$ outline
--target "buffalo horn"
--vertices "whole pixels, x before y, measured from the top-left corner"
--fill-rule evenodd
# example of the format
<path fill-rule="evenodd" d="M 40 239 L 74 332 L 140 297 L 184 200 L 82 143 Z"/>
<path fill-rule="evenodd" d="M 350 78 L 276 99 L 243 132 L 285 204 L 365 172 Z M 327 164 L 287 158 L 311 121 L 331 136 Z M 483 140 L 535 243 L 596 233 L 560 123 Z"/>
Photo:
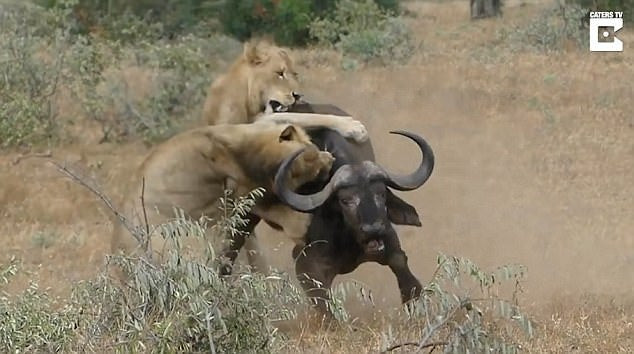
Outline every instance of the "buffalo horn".
<path fill-rule="evenodd" d="M 397 175 L 387 172 L 388 176 L 387 186 L 400 191 L 409 191 L 418 188 L 424 184 L 430 176 L 433 170 L 434 164 L 434 155 L 432 150 L 428 143 L 421 137 L 415 134 L 405 131 L 400 130 L 396 131 L 390 131 L 391 134 L 398 134 L 409 138 L 415 142 L 419 147 L 423 155 L 423 159 L 416 171 L 415 171 L 409 175 Z"/>
<path fill-rule="evenodd" d="M 293 162 L 305 149 L 301 149 L 296 152 L 284 160 L 280 166 L 276 174 L 273 186 L 274 192 L 281 200 L 297 211 L 308 212 L 322 205 L 331 195 L 334 185 L 335 178 L 332 178 L 326 186 L 319 192 L 309 195 L 303 195 L 296 193 L 289 188 L 288 187 L 287 176 Z"/>

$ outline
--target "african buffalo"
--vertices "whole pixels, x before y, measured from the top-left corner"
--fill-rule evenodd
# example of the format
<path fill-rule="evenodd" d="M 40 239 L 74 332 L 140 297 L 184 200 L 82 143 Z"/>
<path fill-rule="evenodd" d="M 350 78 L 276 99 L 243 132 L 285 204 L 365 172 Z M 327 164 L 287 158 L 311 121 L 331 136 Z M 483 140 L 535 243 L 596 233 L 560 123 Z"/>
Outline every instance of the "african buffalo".
<path fill-rule="evenodd" d="M 299 151 L 285 160 L 278 169 L 274 185 L 274 192 L 280 200 L 299 211 L 312 213 L 313 217 L 305 236 L 306 246 L 297 245 L 292 253 L 296 261 L 296 274 L 306 293 L 324 314 L 330 314 L 327 308 L 328 291 L 336 275 L 349 273 L 365 262 L 372 261 L 388 266 L 396 276 L 403 303 L 419 296 L 422 289 L 421 284 L 408 267 L 406 254 L 401 248 L 397 234 L 392 224 L 422 226 L 415 208 L 396 196 L 390 189 L 408 191 L 416 189 L 423 185 L 431 175 L 434 164 L 434 156 L 431 148 L 423 138 L 412 133 L 401 131 L 390 132 L 410 138 L 419 146 L 424 158 L 415 172 L 406 176 L 399 176 L 389 173 L 376 163 L 370 140 L 360 144 L 346 139 L 334 131 L 326 128 L 307 129 L 314 144 L 322 150 L 328 151 L 336 158 L 328 180 L 306 184 L 295 192 L 287 188 L 287 172 L 293 161 L 299 155 Z M 292 106 L 290 111 L 349 115 L 335 106 L 302 103 Z"/>

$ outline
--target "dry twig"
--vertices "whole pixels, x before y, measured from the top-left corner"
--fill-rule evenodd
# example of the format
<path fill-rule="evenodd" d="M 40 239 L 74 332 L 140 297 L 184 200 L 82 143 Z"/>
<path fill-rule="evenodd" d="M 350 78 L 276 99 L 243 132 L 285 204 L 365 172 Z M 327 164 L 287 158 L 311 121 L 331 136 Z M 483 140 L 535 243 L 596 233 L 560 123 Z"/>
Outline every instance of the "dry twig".
<path fill-rule="evenodd" d="M 448 345 L 448 342 L 433 342 L 421 345 L 421 343 L 419 342 L 403 342 L 405 343 L 396 344 L 388 348 L 384 351 L 381 353 L 385 353 L 390 352 L 394 350 L 408 346 L 414 346 L 418 347 L 417 349 L 431 348 L 432 352 L 436 347 Z"/>
<path fill-rule="evenodd" d="M 58 170 L 69 177 L 76 182 L 87 189 L 101 199 L 104 203 L 114 214 L 122 224 L 132 235 L 140 244 L 143 244 L 143 240 L 141 240 L 135 227 L 130 224 L 123 214 L 116 210 L 111 201 L 108 197 L 94 187 L 89 184 L 76 173 L 72 171 L 65 166 L 63 166 L 56 161 L 51 161 L 52 164 L 57 167 Z"/>
<path fill-rule="evenodd" d="M 52 157 L 52 152 L 49 150 L 46 151 L 41 153 L 38 153 L 22 154 L 15 158 L 12 162 L 13 165 L 17 165 L 20 161 L 25 159 L 34 157 L 39 158 L 48 158 Z"/>

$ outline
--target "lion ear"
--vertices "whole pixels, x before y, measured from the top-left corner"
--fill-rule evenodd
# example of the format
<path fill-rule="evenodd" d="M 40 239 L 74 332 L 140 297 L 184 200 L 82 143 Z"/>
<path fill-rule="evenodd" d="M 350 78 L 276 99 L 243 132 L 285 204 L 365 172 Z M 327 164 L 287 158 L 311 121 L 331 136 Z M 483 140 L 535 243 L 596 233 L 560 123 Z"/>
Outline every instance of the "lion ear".
<path fill-rule="evenodd" d="M 279 136 L 279 142 L 288 141 L 294 140 L 297 134 L 297 131 L 294 125 L 287 125 L 282 131 Z"/>
<path fill-rule="evenodd" d="M 268 55 L 265 47 L 265 43 L 260 40 L 252 40 L 245 43 L 243 49 L 243 54 L 245 59 L 249 64 L 254 66 L 262 64 L 268 60 Z"/>

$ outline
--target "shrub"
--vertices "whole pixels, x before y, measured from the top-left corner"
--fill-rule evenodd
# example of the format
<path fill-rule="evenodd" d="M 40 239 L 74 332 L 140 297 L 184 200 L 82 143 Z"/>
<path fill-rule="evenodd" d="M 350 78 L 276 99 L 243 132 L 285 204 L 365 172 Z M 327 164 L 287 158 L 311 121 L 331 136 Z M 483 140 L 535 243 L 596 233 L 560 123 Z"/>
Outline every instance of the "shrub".
<path fill-rule="evenodd" d="M 624 17 L 623 15 L 624 21 L 634 22 L 634 16 L 631 15 L 634 14 L 634 2 L 630 0 L 573 0 L 569 3 L 578 5 L 583 8 L 586 8 L 593 11 L 624 11 Z"/>
<path fill-rule="evenodd" d="M 33 0 L 47 9 L 62 8 L 68 8 L 72 10 L 73 27 L 75 33 L 84 34 L 97 32 L 109 38 L 118 40 L 131 41 L 143 38 L 156 38 L 171 37 L 175 35 L 189 33 L 197 28 L 200 22 L 210 23 L 215 20 L 224 1 L 214 0 L 189 0 L 185 1 L 175 0 L 112 0 L 108 1 L 92 0 Z"/>
<path fill-rule="evenodd" d="M 441 347 L 447 352 L 458 352 L 462 353 L 475 352 L 516 352 L 520 349 L 512 340 L 514 336 L 509 327 L 517 327 L 530 337 L 535 329 L 533 323 L 520 309 L 517 303 L 517 296 L 521 290 L 521 285 L 526 269 L 520 265 L 511 265 L 503 266 L 492 272 L 486 272 L 468 259 L 440 254 L 437 260 L 437 268 L 430 282 L 426 285 L 422 296 L 405 306 L 406 321 L 402 322 L 400 331 L 389 327 L 383 341 L 383 351 L 390 351 L 402 347 L 432 348 Z M 506 281 L 511 281 L 513 290 L 509 298 L 503 296 Z"/>
<path fill-rule="evenodd" d="M 76 325 L 76 320 L 80 313 L 70 306 L 62 306 L 39 289 L 36 283 L 31 282 L 29 286 L 23 293 L 11 298 L 7 296 L 0 296 L 0 346 L 3 352 L 15 352 L 18 347 L 21 351 L 38 352 L 61 352 L 69 343 Z M 19 262 L 13 257 L 8 264 L 0 268 L 0 288 L 9 283 L 11 279 L 19 271 Z"/>
<path fill-rule="evenodd" d="M 62 68 L 64 61 L 64 49 L 67 43 L 67 34 L 51 25 L 57 18 L 54 13 L 39 11 L 28 4 L 13 4 L 0 6 L 0 146 L 4 147 L 45 143 L 53 138 L 56 125 L 55 119 L 57 114 L 54 99 L 58 86 L 63 79 Z"/>
<path fill-rule="evenodd" d="M 72 92 L 80 102 L 86 116 L 100 124 L 103 134 L 103 140 L 117 140 L 140 137 L 149 142 L 155 142 L 169 137 L 182 128 L 183 123 L 197 119 L 199 111 L 214 73 L 220 68 L 212 67 L 213 62 L 208 58 L 227 59 L 238 54 L 240 50 L 240 43 L 221 35 L 205 38 L 186 34 L 173 40 L 139 41 L 133 45 L 121 45 L 111 42 L 85 41 L 81 35 L 73 46 L 73 60 L 69 65 L 73 74 Z M 126 77 L 125 71 L 130 68 L 136 68 L 149 76 L 149 81 L 143 92 L 136 92 L 132 87 L 134 78 Z"/>
<path fill-rule="evenodd" d="M 339 0 L 331 16 L 318 19 L 311 24 L 310 33 L 320 43 L 326 45 L 333 45 L 345 55 L 366 62 L 373 60 L 377 60 L 385 64 L 392 62 L 403 63 L 413 54 L 414 48 L 410 32 L 408 28 L 401 17 L 395 17 L 389 12 L 384 10 L 371 0 Z"/>
<path fill-rule="evenodd" d="M 587 14 L 587 10 L 577 5 L 556 6 L 543 11 L 534 19 L 525 25 L 517 26 L 509 30 L 502 30 L 498 36 L 498 39 L 508 44 L 512 50 L 531 50 L 541 52 L 557 51 L 563 49 L 565 41 L 571 41 L 581 48 L 587 46 L 587 30 L 581 26 L 582 20 Z"/>
<path fill-rule="evenodd" d="M 285 45 L 303 45 L 311 41 L 309 30 L 314 17 L 327 16 L 335 10 L 337 5 L 337 0 L 312 1 L 308 0 L 237 0 L 225 2 L 223 14 L 220 18 L 226 32 L 244 41 L 254 35 L 271 34 L 278 43 Z M 398 11 L 398 0 L 368 0 L 378 8 L 387 11 Z"/>
<path fill-rule="evenodd" d="M 271 34 L 278 43 L 284 45 L 305 44 L 308 37 L 308 28 L 312 12 L 311 0 L 239 0 L 235 1 L 229 1 L 225 3 L 223 14 L 220 18 L 226 32 L 244 41 L 254 35 Z"/>
<path fill-rule="evenodd" d="M 110 278 L 108 270 L 95 280 L 78 283 L 71 298 L 64 303 L 56 303 L 34 284 L 14 300 L 0 296 L 0 349 L 4 352 L 39 351 L 51 352 L 80 350 L 136 352 L 140 351 L 179 352 L 232 352 L 271 351 L 279 345 L 279 336 L 271 321 L 289 319 L 294 316 L 293 306 L 303 303 L 303 294 L 285 274 L 264 275 L 252 273 L 246 268 L 236 268 L 232 277 L 221 277 L 217 270 L 218 260 L 211 244 L 198 254 L 186 254 L 182 245 L 188 238 L 203 240 L 206 227 L 212 226 L 217 240 L 223 239 L 241 223 L 256 199 L 262 196 L 262 190 L 256 190 L 244 198 L 231 199 L 228 194 L 221 204 L 226 217 L 210 225 L 208 219 L 190 220 L 178 212 L 175 219 L 158 226 L 161 234 L 172 246 L 165 261 L 151 263 L 144 258 L 117 256 L 109 257 L 109 266 L 120 267 L 127 276 L 127 281 L 122 282 Z M 0 267 L 0 286 L 5 285 L 18 269 L 18 264 L 14 259 L 8 266 Z M 140 240 L 148 236 L 143 228 L 131 230 Z"/>

